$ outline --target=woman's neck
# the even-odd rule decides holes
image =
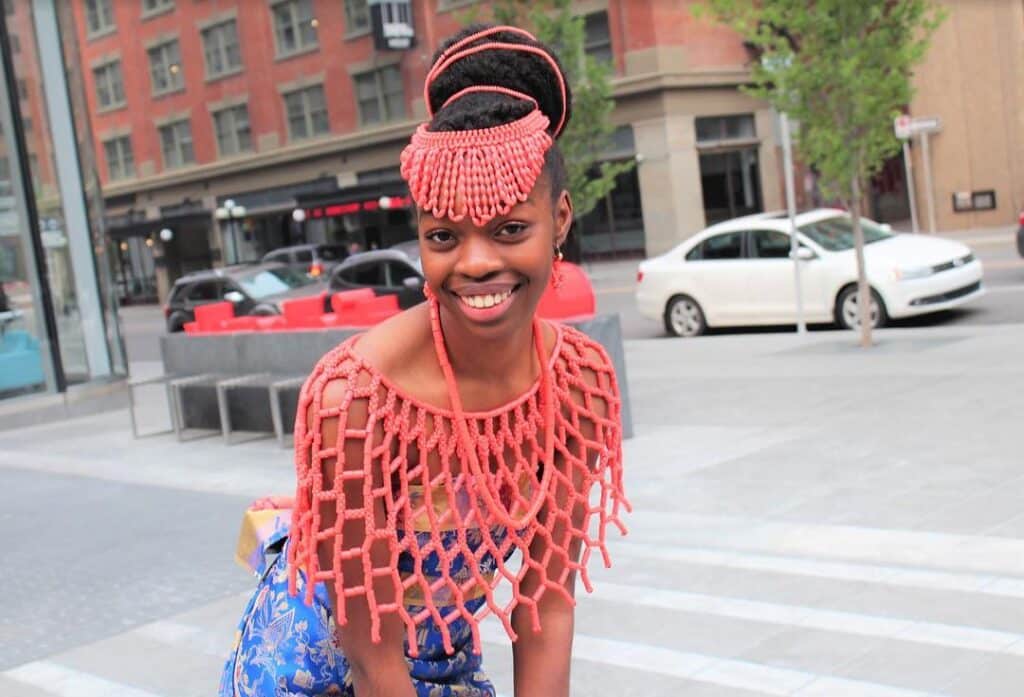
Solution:
[[[439,314],[449,361],[456,378],[477,383],[492,383],[514,385],[533,379],[539,367],[535,358],[536,351],[533,335],[533,324],[529,323],[512,333],[492,338],[482,338],[463,332],[457,323],[442,306]]]

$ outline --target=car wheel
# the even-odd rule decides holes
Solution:
[[[706,329],[706,323],[703,311],[697,301],[685,295],[673,297],[666,306],[664,321],[666,331],[671,335],[679,337],[691,337],[698,336],[704,333]]]
[[[857,284],[844,289],[840,294],[837,300],[835,312],[836,323],[842,328],[852,330],[859,329],[860,321]],[[887,314],[883,300],[875,290],[871,289],[871,296],[870,319],[872,328],[884,327],[888,320]]]
[[[252,316],[266,317],[278,315],[279,313],[273,306],[261,305],[254,308],[250,313]]]
[[[183,331],[185,322],[187,321],[187,318],[179,314],[172,314],[167,320],[167,329],[168,333],[175,333]]]

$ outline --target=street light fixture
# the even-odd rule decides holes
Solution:
[[[222,206],[215,209],[215,216],[218,220],[227,221],[227,235],[225,235],[226,246],[226,264],[239,263],[238,236],[238,229],[237,224],[246,214],[245,206],[237,205],[233,199],[227,199]]]

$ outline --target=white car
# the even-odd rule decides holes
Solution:
[[[668,333],[678,336],[697,336],[710,327],[795,324],[796,320],[794,265],[790,255],[789,220],[785,213],[773,212],[744,217],[713,225],[664,254],[641,262],[638,270],[636,300],[641,315],[663,321]],[[984,295],[982,264],[965,244],[928,235],[893,234],[888,227],[862,217],[867,277],[872,289],[871,319],[874,326],[883,326],[889,318],[899,318],[951,309]],[[797,215],[801,283],[805,320],[810,323],[836,323],[847,328],[859,327],[856,287],[857,272],[851,217],[844,211],[831,209],[818,209]]]

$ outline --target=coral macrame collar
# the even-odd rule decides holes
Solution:
[[[297,485],[288,552],[289,588],[311,603],[316,582],[332,584],[337,600],[335,620],[341,627],[348,623],[349,602],[364,602],[369,610],[371,640],[380,642],[382,616],[397,616],[405,627],[409,655],[418,656],[420,629],[436,627],[446,653],[453,653],[455,644],[471,640],[474,652],[481,650],[479,620],[493,614],[515,640],[511,615],[520,607],[536,632],[542,628],[538,601],[548,592],[575,604],[567,586],[573,573],[591,591],[587,568],[592,552],[611,564],[605,537],[609,527],[625,532],[620,515],[630,508],[623,490],[620,403],[614,372],[600,345],[576,330],[560,326],[554,355],[547,359],[539,324],[534,325],[534,347],[541,362],[540,385],[509,404],[481,415],[464,411],[444,344],[435,298],[430,301],[436,355],[446,379],[452,409],[446,412],[398,391],[353,350],[354,339],[343,344],[320,360],[302,388],[296,413],[295,450]],[[323,398],[329,382],[338,385],[344,395],[339,406],[325,406]],[[323,441],[325,419],[344,424],[333,441]],[[330,545],[335,564],[321,569],[318,546]],[[345,460],[356,443],[363,454],[356,461]],[[507,600],[495,591],[503,581],[511,587]],[[374,556],[370,550],[386,543],[390,553]],[[322,511],[333,508],[333,524],[321,518]],[[534,559],[538,545],[546,553]]]
[[[469,93],[486,92],[502,94],[533,103],[533,110],[516,121],[489,128],[460,131],[430,131],[427,124],[420,124],[400,158],[400,170],[418,207],[436,218],[445,218],[457,222],[469,217],[475,225],[481,226],[527,199],[543,167],[546,154],[553,142],[553,136],[549,134],[550,120],[540,109],[536,99],[524,93],[497,85],[473,85],[454,94],[445,101],[441,108]],[[561,117],[553,132],[556,138],[565,126],[567,90],[558,65],[546,51],[533,45],[494,41],[468,48],[463,48],[474,41],[501,32],[510,32],[535,40],[529,32],[513,27],[491,27],[469,36],[449,47],[438,59],[427,75],[424,92],[429,117],[433,115],[429,94],[430,83],[455,62],[485,50],[509,50],[525,52],[540,56],[550,63],[558,80],[562,102]]]

